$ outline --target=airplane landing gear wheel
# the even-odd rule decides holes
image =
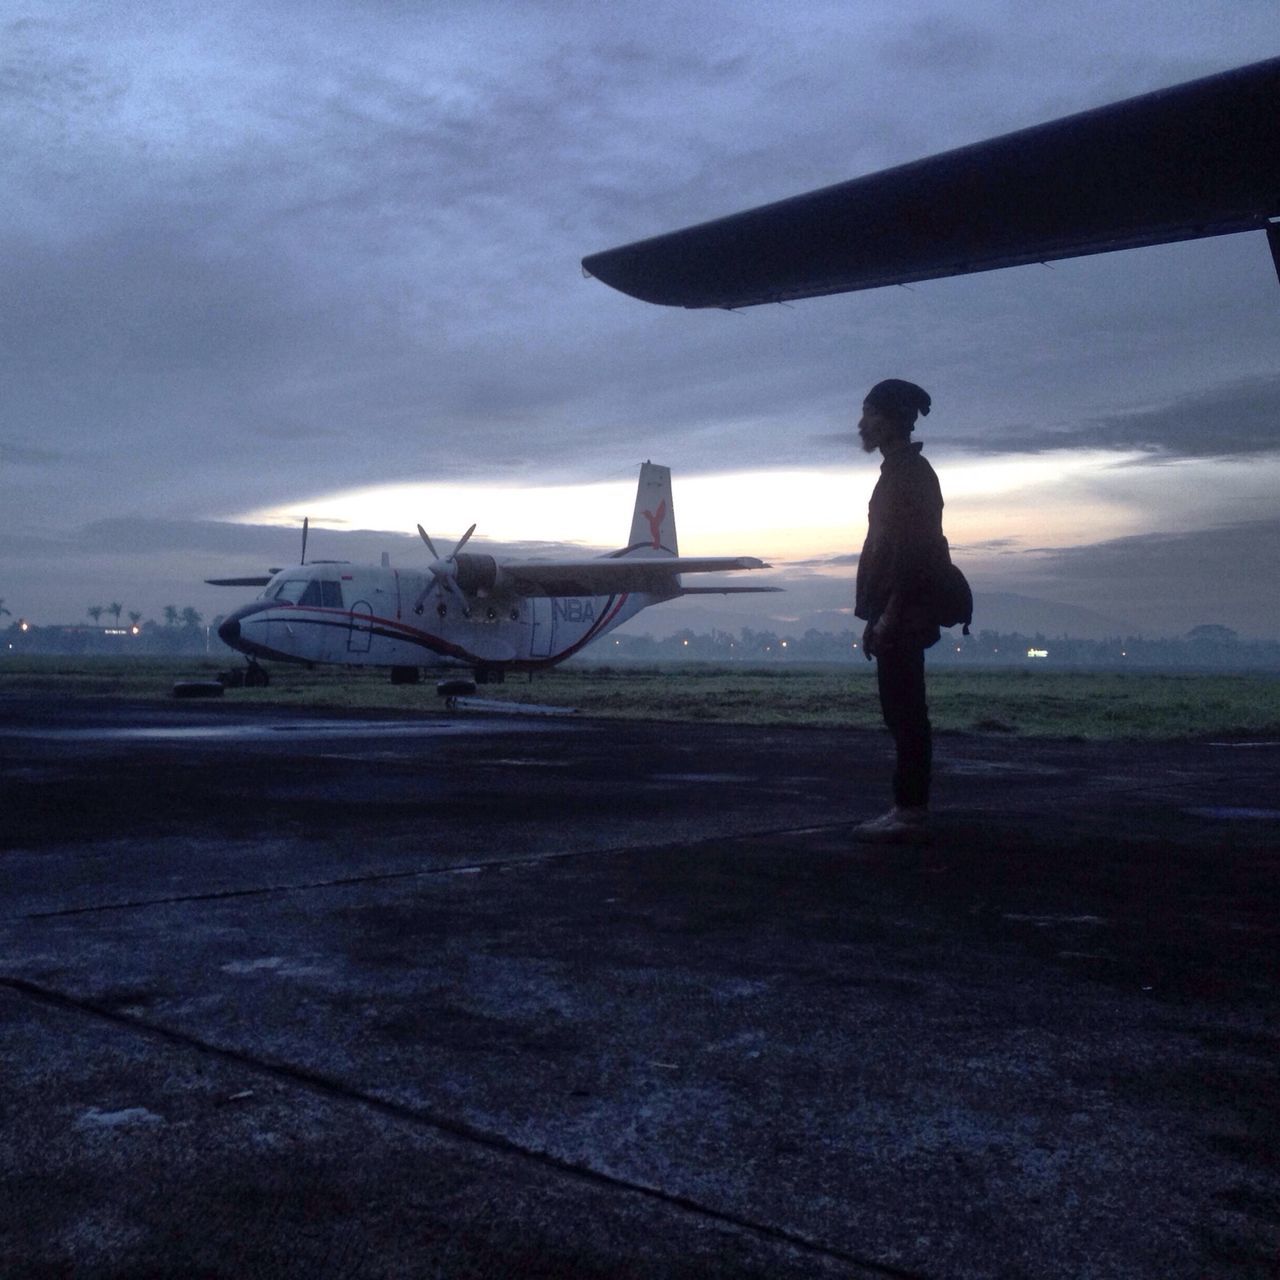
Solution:
[[[244,680],[245,687],[258,688],[268,687],[270,680],[268,672],[256,663],[250,663],[245,673]]]

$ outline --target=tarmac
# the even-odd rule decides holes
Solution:
[[[856,845],[852,826],[886,807],[891,751],[882,733],[458,714],[343,716],[238,704],[232,693],[216,704],[0,696],[0,1268],[4,1277],[1108,1277],[1273,1277],[1280,1273],[1280,1029],[1277,1025],[1280,742],[1088,743],[960,734],[936,738],[935,841],[919,850]]]

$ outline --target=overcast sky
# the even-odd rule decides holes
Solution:
[[[1280,286],[1261,234],[1208,240],[730,313],[643,305],[581,275],[583,255],[1280,52],[1276,0],[1087,0],[1070,6],[975,0],[602,5],[598,3],[58,4],[0,2],[0,595],[7,609],[43,622],[83,620],[86,607],[115,601],[158,617],[165,604],[228,612],[242,596],[202,586],[204,576],[258,572],[295,554],[300,516],[313,515],[315,555],[417,559],[416,520],[445,542],[478,520],[480,541],[617,545],[627,532],[637,464],[648,457],[674,468],[682,552],[737,552],[819,563],[857,551],[877,462],[856,452],[852,431],[863,391],[884,376],[910,377],[932,392],[935,410],[918,433],[942,476],[952,548],[979,590],[1084,606],[1152,634],[1218,621],[1250,634],[1280,633]],[[848,566],[792,568],[789,593],[751,602],[789,625],[838,625],[850,594]],[[659,633],[688,616],[667,605],[630,626]]]

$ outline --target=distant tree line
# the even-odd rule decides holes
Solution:
[[[1099,640],[986,630],[964,637],[957,628],[943,633],[941,641],[928,652],[929,664],[947,666],[1015,666],[1049,668],[1145,667],[1196,670],[1280,670],[1280,640],[1244,640],[1228,627],[1208,623],[1173,639],[1120,636]],[[745,627],[736,633],[718,629],[700,633],[686,629],[658,640],[649,634],[611,636],[584,651],[583,660],[598,662],[649,662],[694,661],[755,664],[862,663],[861,629],[830,632],[810,628],[799,634]],[[129,612],[129,627],[99,625],[103,613],[119,621],[117,604],[87,610],[95,625],[32,626],[14,617],[0,598],[0,628],[1,647],[10,652],[85,654],[89,653],[155,655],[208,653],[221,657],[233,654],[216,636],[221,614],[207,624],[196,609],[165,606],[163,624]]]
[[[216,617],[206,626],[202,615],[193,607],[164,606],[164,624],[151,620],[144,620],[141,611],[125,611],[123,604],[91,605],[85,610],[92,624],[49,624],[37,626],[13,615],[0,599],[0,619],[8,616],[11,620],[7,626],[0,625],[0,648],[5,652],[65,654],[143,655],[214,654],[220,656],[232,652],[217,638],[216,630],[223,617]],[[129,619],[127,626],[121,623],[122,613]],[[110,615],[111,622],[104,625],[103,616]]]
[[[1280,670],[1280,640],[1243,640],[1231,628],[1209,623],[1174,639],[1119,636],[1098,640],[983,630],[966,637],[957,629],[943,632],[941,641],[927,652],[930,664],[973,666],[1013,665],[1037,667],[1147,667],[1240,670]],[[764,663],[862,662],[861,629],[830,633],[811,628],[799,634],[744,628],[736,634],[716,629],[703,634],[687,629],[659,640],[649,635],[622,635],[609,638],[584,653],[586,660],[653,662],[679,660]]]

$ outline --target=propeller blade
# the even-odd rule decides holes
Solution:
[[[413,611],[416,615],[421,613],[428,597],[435,589],[454,596],[465,612],[469,609],[465,596],[457,584],[455,578],[455,569],[451,561],[437,560],[427,567],[431,575],[431,580],[418,596],[413,606]]]
[[[474,522],[459,541],[447,559],[440,559],[432,540],[421,524],[416,525],[419,535],[433,557],[433,563],[427,567],[433,579],[419,595],[413,606],[413,613],[421,614],[427,598],[435,588],[454,597],[468,617],[471,610],[466,597],[456,582],[456,558],[473,534],[477,526]]]
[[[455,547],[449,558],[451,560],[455,558],[461,551],[471,537],[477,526],[474,522]]]
[[[302,536],[302,547],[300,564],[305,565],[305,560],[309,526],[309,517],[304,517]]]

